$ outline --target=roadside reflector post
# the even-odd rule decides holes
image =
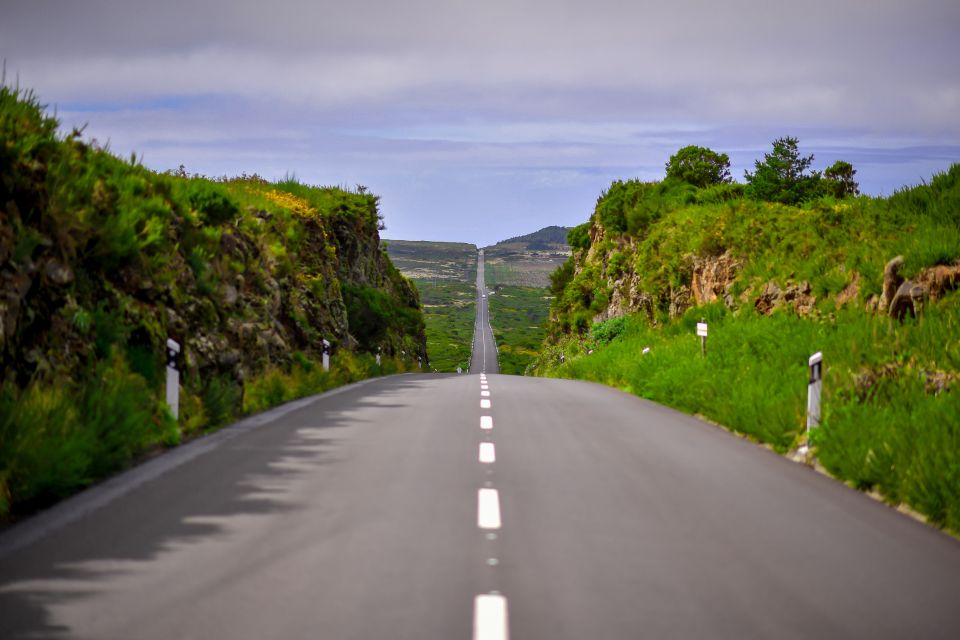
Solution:
[[[322,341],[323,346],[322,355],[322,363],[324,371],[329,371],[330,367],[330,350],[331,344],[328,340],[324,339]]]
[[[418,369],[422,369],[422,357],[418,356],[417,361],[418,359]]]
[[[700,338],[701,344],[701,353],[702,357],[705,357],[706,349],[706,341],[708,333],[708,324],[702,319],[697,325],[697,334]]]
[[[381,365],[381,349],[379,346],[378,349],[376,356],[376,363],[378,367]]]
[[[179,373],[176,362],[177,357],[181,350],[180,344],[172,339],[167,339],[166,396],[166,401],[174,418],[178,420],[179,398]]]
[[[807,428],[808,434],[811,429],[819,426],[821,421],[822,368],[822,352],[817,352],[809,358],[809,372],[808,395],[807,418]]]

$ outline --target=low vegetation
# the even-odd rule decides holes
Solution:
[[[0,93],[0,349],[4,373],[0,388],[0,519],[47,504],[121,468],[153,448],[169,446],[247,413],[365,376],[408,369],[426,352],[417,292],[379,249],[379,199],[360,186],[354,191],[305,185],[291,179],[272,183],[257,176],[212,180],[178,171],[160,175],[82,139],[79,130],[63,136],[32,93],[1,86]],[[180,342],[181,398],[179,421],[173,418],[164,401],[167,338]],[[332,343],[334,364],[329,374],[320,367],[324,339]]]
[[[569,232],[573,257],[552,275],[553,302],[547,340],[531,373],[596,380],[713,420],[786,453],[808,444],[814,457],[832,473],[859,488],[879,491],[889,502],[909,504],[936,523],[960,532],[960,342],[956,339],[960,305],[960,164],[923,185],[902,189],[887,199],[858,196],[853,167],[841,161],[821,172],[812,170],[814,158],[798,153],[796,139],[783,138],[748,176],[748,185],[732,183],[723,171],[723,154],[688,151],[663,182],[618,181],[602,194],[589,222]],[[808,437],[805,429],[807,358],[821,350],[825,361],[823,424]],[[707,354],[703,359],[694,325],[703,318],[709,323]]]
[[[547,289],[496,285],[493,295],[488,296],[491,326],[499,352],[500,373],[522,375],[538,355],[545,336],[545,327],[549,310],[549,299]]]
[[[430,356],[429,369],[441,372],[454,372],[459,368],[465,372],[469,367],[476,310],[476,288],[474,284],[454,281],[435,280],[425,281],[415,281],[420,294],[426,324],[427,346]]]

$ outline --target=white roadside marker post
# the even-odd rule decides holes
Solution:
[[[701,342],[701,356],[705,358],[706,348],[706,341],[708,333],[708,326],[706,322],[702,318],[701,322],[697,323],[697,334],[700,338]]]
[[[376,356],[376,363],[378,367],[381,365],[381,349],[379,346],[378,349]]]
[[[179,372],[176,366],[176,357],[180,352],[181,348],[179,343],[172,339],[167,339],[166,396],[166,401],[174,418],[178,420],[179,404]]]
[[[329,371],[330,367],[330,348],[331,344],[328,340],[324,339],[322,341],[323,346],[322,355],[322,363],[324,371]]]
[[[817,352],[809,358],[809,373],[807,415],[807,429],[808,433],[813,428],[819,427],[821,420],[822,369],[822,352]]]

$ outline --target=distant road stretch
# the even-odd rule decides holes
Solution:
[[[478,252],[477,277],[477,315],[475,321],[473,351],[469,373],[499,373],[497,348],[493,335],[489,317],[488,292],[485,283],[484,260],[484,253],[482,249]]]

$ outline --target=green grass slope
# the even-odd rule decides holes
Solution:
[[[380,247],[378,199],[369,193],[306,186],[291,180],[273,184],[255,176],[220,181],[157,173],[82,141],[78,132],[63,137],[32,94],[2,86],[0,90],[0,355],[4,371],[0,389],[0,518],[44,505],[127,465],[140,454],[226,422],[236,416],[366,376],[410,368],[426,351],[422,316],[415,288],[394,268]],[[183,344],[180,417],[176,422],[164,407],[165,342],[170,336]],[[322,339],[334,343],[333,368],[328,374],[320,367]],[[373,363],[377,350],[383,354],[383,366]]]
[[[727,184],[699,189],[680,181],[615,183],[599,199],[591,221],[570,233],[574,257],[552,276],[554,299],[546,344],[532,370],[539,374],[596,380],[710,419],[786,453],[808,443],[814,457],[834,475],[861,489],[877,490],[893,504],[908,504],[938,524],[960,532],[960,294],[953,289],[960,283],[960,164],[926,184],[902,190],[888,198],[819,196],[795,206],[748,199],[741,185]],[[807,437],[805,426],[808,356],[822,350],[825,364],[822,426]],[[898,278],[922,293],[903,318],[889,315],[891,299],[884,294],[884,266],[898,254],[906,258]],[[709,330],[706,358],[701,357],[695,325],[707,319]]]

